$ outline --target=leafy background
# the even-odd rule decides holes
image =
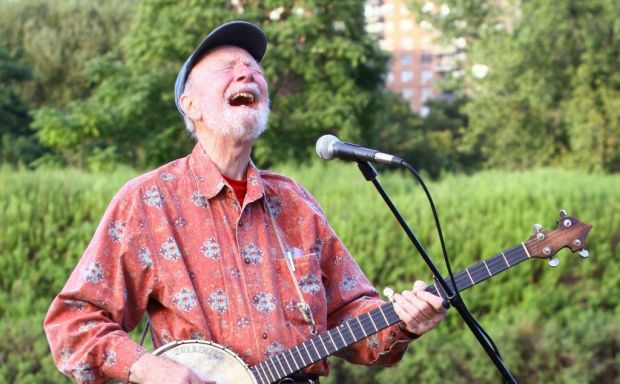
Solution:
[[[33,168],[63,166],[92,170],[112,169],[123,163],[144,170],[183,155],[191,149],[191,140],[181,127],[171,92],[178,69],[207,31],[227,20],[244,19],[260,24],[269,37],[269,47],[262,64],[271,89],[272,113],[267,134],[256,143],[253,159],[262,167],[310,160],[315,139],[326,132],[414,160],[417,167],[436,178],[448,172],[475,172],[482,169],[528,169],[542,166],[610,172],[620,171],[620,20],[620,2],[612,0],[550,2],[543,0],[478,1],[442,0],[451,12],[438,12],[439,3],[426,0],[411,0],[410,7],[420,19],[437,27],[439,40],[450,45],[459,40],[462,47],[455,57],[455,70],[442,79],[439,91],[448,98],[429,102],[431,113],[423,118],[411,112],[400,96],[384,90],[389,55],[379,50],[377,38],[365,32],[364,1],[298,0],[195,0],[180,2],[165,0],[69,0],[61,2],[42,0],[0,0],[0,117],[1,131],[0,162]],[[473,65],[487,65],[488,75],[482,79],[472,75]]]
[[[429,184],[441,217],[453,268],[459,270],[527,239],[533,223],[542,223],[545,229],[554,229],[560,207],[583,221],[595,225],[587,242],[592,257],[584,259],[565,250],[559,253],[560,265],[552,270],[543,259],[529,260],[463,293],[465,302],[498,344],[507,365],[521,382],[578,383],[614,383],[619,376],[620,325],[617,321],[620,308],[620,268],[617,262],[620,227],[619,203],[620,177],[569,171],[543,169],[519,173],[499,171],[482,172],[473,176],[451,176]],[[122,184],[137,173],[130,169],[101,174],[73,170],[18,172],[4,168],[0,172],[0,226],[5,229],[0,236],[0,329],[4,338],[0,348],[0,382],[59,383],[68,381],[53,366],[41,324],[50,301],[60,289],[89,240],[107,203]],[[428,271],[369,183],[349,164],[328,163],[278,169],[301,181],[320,201],[334,227],[367,274],[378,287],[407,288],[416,278],[431,281]],[[334,360],[334,372],[325,382],[395,383],[422,382],[494,383],[499,381],[498,374],[456,313],[451,313],[440,327],[413,343],[404,360],[394,368],[384,369],[357,367]],[[429,210],[419,187],[406,175],[389,174],[379,177],[441,270],[445,270]]]
[[[439,2],[411,0],[410,6],[420,20],[433,23],[445,43],[461,38],[466,44],[455,72],[441,81],[441,91],[453,98],[429,102],[431,113],[423,118],[411,112],[399,95],[383,90],[389,58],[364,28],[364,2],[315,0],[189,0],[93,1],[0,0],[0,335],[0,382],[37,383],[69,382],[54,368],[41,325],[46,309],[82,253],[111,197],[124,182],[148,169],[186,154],[193,147],[174,107],[172,91],[177,69],[206,31],[226,20],[243,19],[261,24],[271,41],[263,64],[270,86],[272,114],[268,131],[256,144],[253,156],[258,165],[292,175],[317,196],[334,227],[377,287],[406,288],[416,277],[430,281],[430,276],[373,190],[351,165],[312,162],[313,142],[325,132],[408,158],[428,179],[440,213],[453,266],[458,270],[526,239],[534,222],[553,229],[560,207],[594,226],[588,242],[592,256],[587,261],[563,251],[560,266],[552,270],[541,260],[528,261],[464,293],[465,301],[495,340],[519,382],[580,383],[617,383],[620,379],[618,304],[620,277],[616,260],[620,238],[620,150],[620,18],[620,2],[609,0],[554,2],[539,0],[480,1],[444,0],[451,12],[438,12]],[[414,343],[402,363],[391,369],[363,368],[333,360],[333,373],[325,382],[396,383],[499,382],[497,372],[454,312],[439,328]],[[419,187],[406,175],[382,170],[382,181],[438,265],[442,266],[439,247],[430,214]],[[490,72],[482,80],[471,75],[474,64],[486,64]]]

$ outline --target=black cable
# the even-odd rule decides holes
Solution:
[[[454,296],[463,303],[464,312],[472,321],[481,332],[490,344],[495,353],[501,358],[501,355],[498,348],[488,334],[471,313],[467,307],[466,307],[455,282],[450,262],[448,256],[442,231],[440,222],[433,199],[427,187],[422,178],[414,167],[405,161],[403,160],[401,164],[414,175],[414,176],[418,181],[423,189],[428,200],[432,211],[444,259],[450,280],[452,284]]]
[[[147,315],[145,327],[142,333],[139,343],[140,346],[143,346],[144,341],[148,331],[149,331],[150,325],[150,320]]]

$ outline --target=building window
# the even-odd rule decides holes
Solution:
[[[421,74],[421,80],[423,84],[428,82],[433,79],[433,72],[428,70],[424,70]]]
[[[401,57],[401,64],[404,65],[412,65],[413,63],[413,55],[411,54],[402,54]]]
[[[402,97],[407,100],[409,100],[413,97],[414,91],[412,88],[404,88],[401,93],[402,93]]]
[[[410,37],[404,37],[401,41],[401,48],[404,49],[409,49],[407,50],[413,49],[414,44],[413,43],[413,39]]]
[[[383,15],[388,15],[392,13],[393,13],[394,9],[392,4],[386,3],[388,4],[385,4],[381,5],[381,10]]]
[[[432,97],[433,93],[432,89],[430,88],[423,88],[421,92],[421,100],[423,103],[430,99]]]
[[[412,30],[413,26],[413,22],[410,20],[401,20],[400,23],[400,29],[403,31],[408,31]]]
[[[387,77],[387,83],[392,83],[394,80],[394,73],[392,72],[388,72]]]
[[[380,36],[384,30],[384,26],[382,22],[372,22],[366,24],[366,31],[370,34],[376,35]]]
[[[402,71],[400,74],[400,81],[404,83],[412,81],[414,76],[412,71]]]
[[[422,53],[421,58],[421,63],[424,64],[428,64],[432,62],[432,54],[430,53]]]
[[[426,106],[422,106],[420,109],[420,115],[423,119],[424,118],[430,113],[430,108]]]
[[[379,42],[380,48],[385,51],[389,51],[392,50],[392,41],[389,39],[381,39]]]
[[[377,17],[381,16],[380,12],[380,8],[378,6],[374,6],[369,4],[365,4],[364,9],[364,14],[366,18]]]

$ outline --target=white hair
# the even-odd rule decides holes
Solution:
[[[194,123],[192,119],[188,117],[184,112],[183,115],[183,119],[185,127],[190,136],[194,139],[196,139],[196,128]]]
[[[185,112],[181,105],[182,116],[186,130],[193,139],[196,139],[196,127],[193,121]],[[194,87],[194,83],[191,71],[185,83],[184,91],[182,96],[188,94],[189,91]]]
[[[234,107],[227,106],[220,110],[216,111],[212,110],[206,113],[204,117],[206,125],[217,130],[224,135],[239,138],[249,138],[253,140],[257,138],[266,130],[268,118],[270,111],[270,100],[267,94],[267,99],[265,104],[260,105],[258,109],[245,110],[241,111],[235,111]],[[257,85],[255,86],[256,94],[260,92]]]

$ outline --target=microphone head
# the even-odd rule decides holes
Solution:
[[[327,134],[322,136],[317,140],[316,145],[316,152],[319,157],[325,160],[330,160],[334,158],[333,151],[333,145],[341,141],[335,136]]]

